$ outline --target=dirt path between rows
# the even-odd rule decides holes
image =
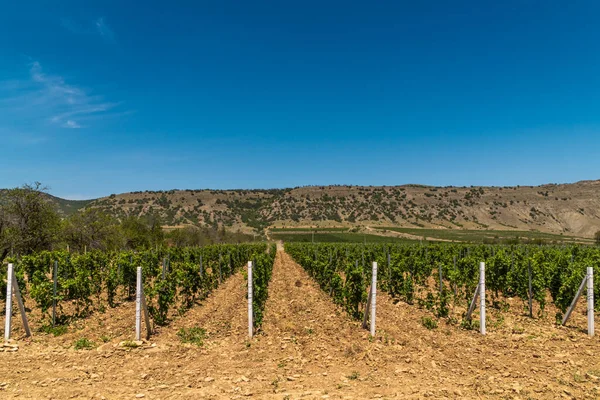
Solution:
[[[436,399],[488,398],[511,399],[600,398],[600,364],[597,338],[589,339],[577,329],[557,328],[548,322],[506,314],[505,327],[491,327],[486,337],[440,321],[437,329],[427,330],[420,319],[431,314],[413,305],[395,303],[384,293],[378,293],[377,337],[371,338],[358,322],[352,321],[282,249],[280,244],[274,267],[262,328],[252,340],[247,339],[246,282],[244,270],[233,275],[200,304],[160,330],[141,348],[127,350],[118,346],[119,341],[133,338],[133,305],[129,303],[82,321],[78,329],[58,337],[36,334],[33,340],[20,340],[18,352],[0,352],[0,398],[39,399],[233,399],[237,398],[274,399],[365,399],[369,398]],[[176,333],[182,328],[201,327],[207,331],[203,347],[180,343]],[[83,335],[97,342],[98,349],[75,351],[71,340]],[[112,334],[106,344],[99,342],[109,327]],[[491,321],[500,317],[490,310]],[[524,328],[515,332],[516,324]]]

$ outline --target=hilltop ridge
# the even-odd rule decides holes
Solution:
[[[96,207],[115,216],[158,214],[166,226],[174,227],[188,225],[217,226],[244,231],[260,231],[267,227],[321,226],[386,226],[455,229],[534,230],[542,232],[590,237],[600,229],[600,180],[588,180],[567,184],[547,184],[536,186],[487,187],[483,186],[463,187],[452,186],[440,187],[412,184],[397,186],[351,186],[347,185],[309,186],[283,189],[189,190],[150,191],[115,194],[99,199],[83,201],[71,201],[54,198],[65,215],[86,207]]]

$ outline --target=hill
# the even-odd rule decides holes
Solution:
[[[48,199],[48,200],[56,205],[59,213],[63,216],[69,216],[84,208],[95,200],[70,200],[57,197],[47,193],[43,193]],[[7,192],[7,189],[0,189],[0,204],[2,203],[3,199]]]
[[[203,226],[219,225],[231,229],[245,231],[261,231],[267,227],[304,227],[363,226],[468,230],[533,231],[590,238],[600,229],[600,181],[583,181],[570,184],[550,184],[538,186],[491,187],[436,187],[420,185],[386,186],[313,186],[288,189],[256,190],[189,190],[151,191],[115,194],[88,202],[58,202],[65,213],[84,207],[97,207],[116,216],[159,214],[166,226],[176,227],[191,224]]]

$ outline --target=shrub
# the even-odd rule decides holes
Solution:
[[[182,343],[189,343],[194,344],[199,347],[203,346],[203,341],[206,337],[206,333],[205,329],[197,327],[193,327],[191,328],[182,328],[178,331],[177,335],[180,339]]]

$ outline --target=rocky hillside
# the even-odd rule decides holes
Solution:
[[[359,225],[467,229],[528,230],[591,237],[600,227],[600,181],[583,181],[572,184],[553,184],[531,187],[435,187],[415,185],[376,187],[346,186],[322,186],[267,190],[176,190],[156,192],[135,192],[115,195],[95,200],[86,206],[100,208],[117,216],[159,214],[167,226],[179,226],[188,224],[224,226],[229,229],[260,230],[269,226],[342,226]]]

